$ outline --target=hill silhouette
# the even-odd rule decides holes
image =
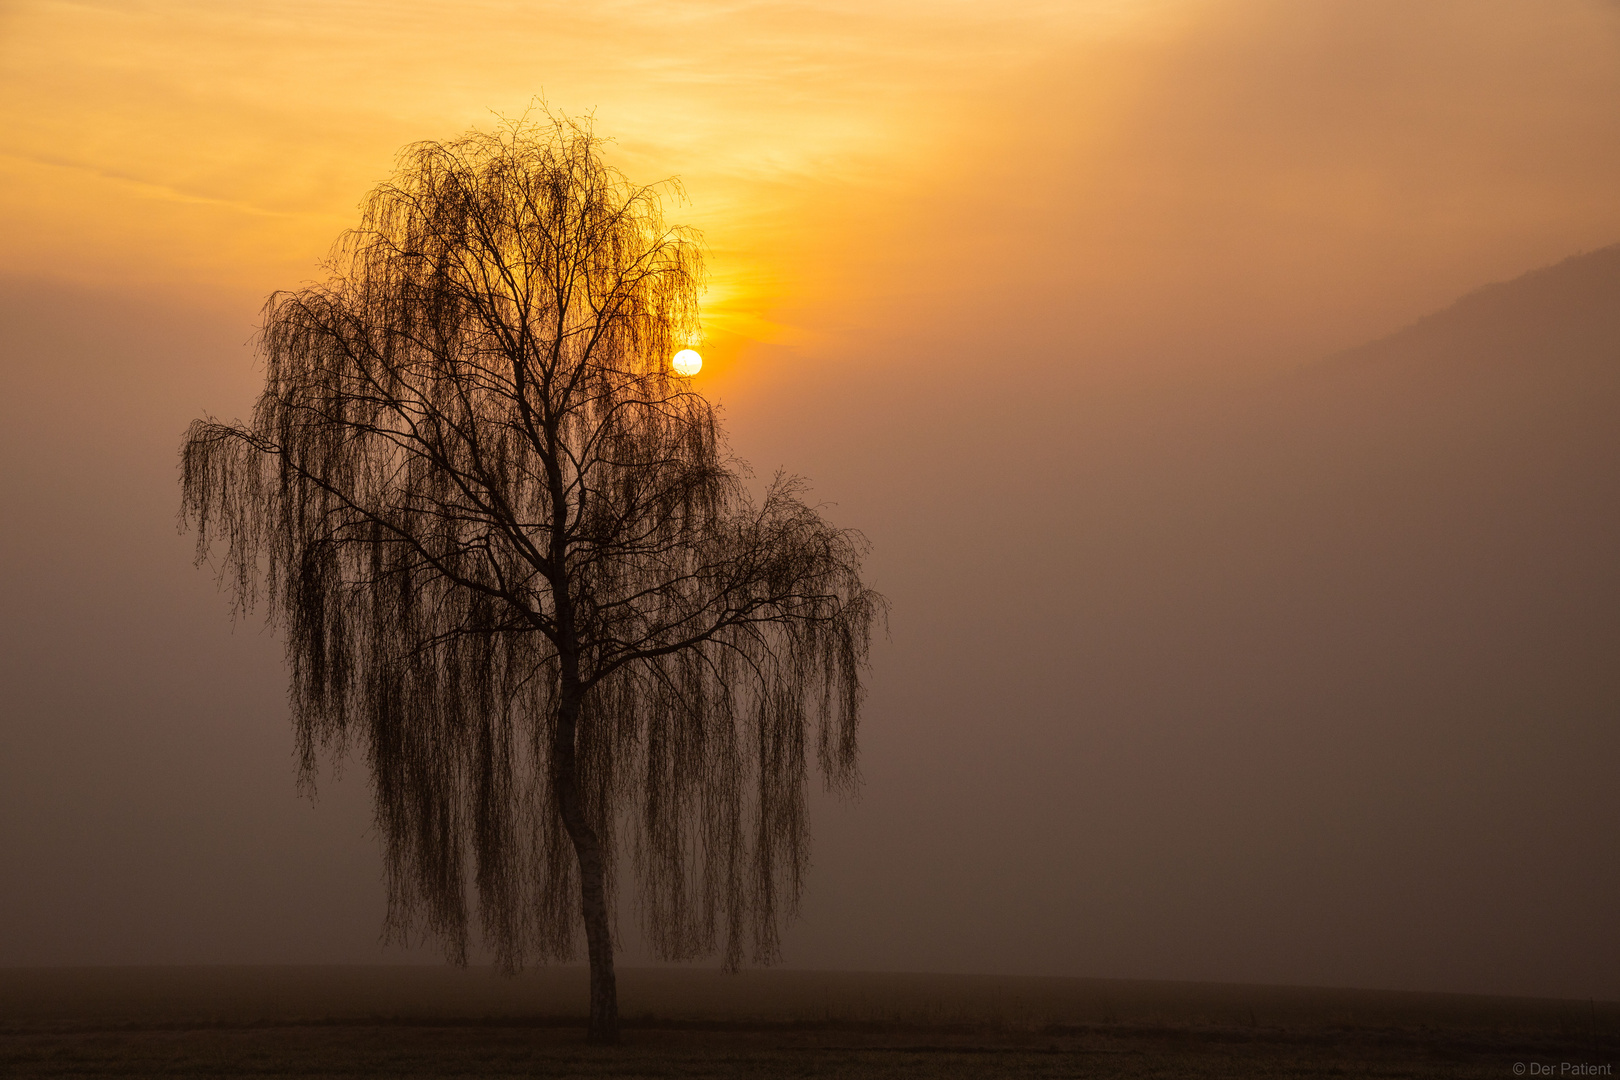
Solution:
[[[1612,459],[1620,394],[1620,249],[1619,245],[1572,258],[1505,283],[1490,285],[1388,337],[1344,353],[1307,369],[1281,388],[1277,407],[1297,407],[1304,422],[1325,423],[1349,440],[1342,448],[1353,457],[1358,432],[1363,453],[1402,450],[1432,469],[1450,461],[1457,471],[1489,478],[1492,466],[1499,484],[1552,468],[1560,473],[1562,487],[1584,474],[1601,485]]]
[[[1390,336],[1346,352],[1319,365],[1321,371],[1341,373],[1353,370],[1366,374],[1391,369],[1470,372],[1477,376],[1486,372],[1580,370],[1599,378],[1614,376],[1620,343],[1620,250],[1620,244],[1572,257],[1506,282],[1492,284],[1473,291],[1449,307],[1424,318]]]

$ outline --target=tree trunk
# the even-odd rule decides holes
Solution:
[[[554,788],[562,820],[575,849],[579,867],[590,974],[590,1001],[588,1041],[598,1043],[616,1043],[619,1038],[618,1015],[612,939],[605,892],[605,866],[601,842],[585,815],[577,774],[576,737],[580,706],[579,696],[565,691],[559,709],[553,747]]]

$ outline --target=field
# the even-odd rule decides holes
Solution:
[[[1477,1077],[1611,1075],[1620,1051],[1620,1003],[1230,985],[1043,978],[757,971],[728,976],[705,969],[629,969],[619,975],[626,1036],[618,1048],[588,1047],[583,1037],[584,970],[556,967],[505,979],[488,970],[428,967],[0,969],[0,1075],[22,1077],[240,1076],[261,1077],[833,1077],[936,1078],[959,1077]]]

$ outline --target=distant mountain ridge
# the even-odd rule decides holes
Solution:
[[[1510,280],[1479,287],[1445,308],[1431,314],[1390,335],[1340,353],[1312,367],[1323,370],[1390,365],[1425,357],[1472,363],[1474,367],[1521,364],[1539,357],[1611,368],[1620,367],[1620,243],[1568,258]]]

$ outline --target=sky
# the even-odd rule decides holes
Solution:
[[[195,415],[245,416],[261,378],[250,343],[265,295],[318,278],[319,261],[403,146],[545,108],[592,118],[614,162],[636,180],[679,179],[686,196],[669,214],[704,231],[710,265],[701,389],[723,405],[735,451],[767,476],[779,466],[807,475],[834,520],[872,538],[871,581],[893,601],[891,633],[875,652],[861,799],[820,805],[811,893],[786,946],[789,965],[1205,979],[1620,997],[1620,940],[1602,917],[1620,901],[1620,812],[1592,763],[1615,758],[1613,683],[1604,681],[1601,546],[1613,523],[1578,509],[1616,494],[1603,476],[1593,383],[1457,381],[1418,400],[1456,429],[1429,439],[1397,376],[1314,414],[1311,394],[1254,389],[1399,329],[1482,287],[1620,240],[1620,4],[1597,0],[1076,0],[1065,3],[79,3],[0,0],[0,499],[8,509],[0,553],[0,862],[0,964],[432,960],[434,953],[379,947],[382,892],[362,770],[338,770],[313,803],[297,794],[279,645],[252,620],[237,621],[177,529],[176,446]],[[1504,622],[1476,603],[1493,581],[1518,605]],[[1531,399],[1546,409],[1508,425],[1501,410]],[[1535,438],[1510,468],[1497,450]],[[1530,762],[1534,793],[1509,780]]]
[[[681,177],[691,197],[684,219],[705,230],[712,252],[711,329],[731,345],[939,317],[945,295],[1071,305],[1072,338],[1128,351],[1163,310],[1264,359],[1351,341],[1362,328],[1414,316],[1475,285],[1607,240],[1612,226],[1614,5],[1593,0],[1374,3],[1147,0],[985,6],[966,3],[617,3],[578,8],[542,4],[13,3],[1,7],[6,250],[0,272],[193,296],[257,296],[304,280],[401,146],[523,113],[539,101],[573,115],[593,115],[635,178]],[[924,307],[897,321],[893,305]]]

